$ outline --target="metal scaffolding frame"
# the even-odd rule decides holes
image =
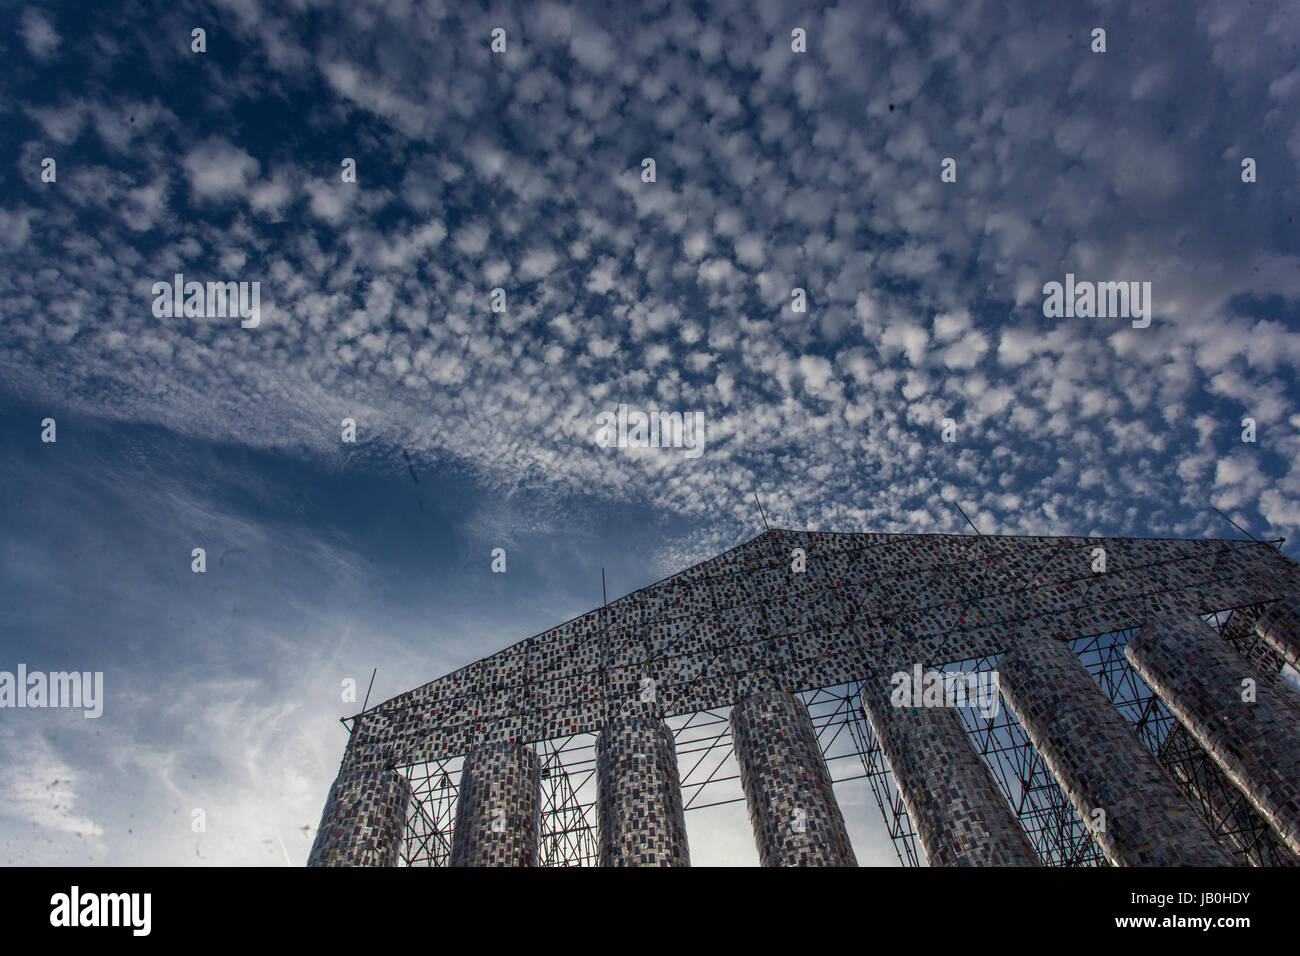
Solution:
[[[1227,847],[1241,857],[1243,862],[1257,866],[1300,866],[1300,859],[1282,842],[1244,796],[1180,722],[1173,721],[1170,731],[1159,747],[1158,755],[1162,763],[1197,806]],[[1254,631],[1253,623],[1267,606],[1260,604],[1204,616],[1262,675],[1278,676],[1285,663]]]
[[[1124,647],[1135,628],[1074,639],[1068,645],[1142,740],[1203,813],[1215,832],[1248,863],[1256,865],[1298,865],[1297,861],[1125,659]],[[979,753],[1045,866],[1107,866],[1104,856],[1015,717],[1000,701],[996,714],[985,716],[972,706],[957,708],[974,749]],[[802,692],[835,785],[864,779],[870,788],[901,865],[920,866],[925,857],[892,774],[860,706],[860,682]],[[598,861],[596,799],[595,734],[578,734],[534,744],[542,766],[540,866],[595,866]],[[701,809],[743,802],[729,724],[729,707],[667,717],[675,742],[684,808],[689,815]],[[461,757],[401,768],[413,791],[400,865],[448,866]],[[1278,674],[1283,662],[1254,634],[1251,623],[1266,605],[1253,605],[1202,616],[1265,674]],[[940,669],[948,673],[995,672],[998,658],[986,656],[948,664]]]

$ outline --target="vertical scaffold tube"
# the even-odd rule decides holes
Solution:
[[[1300,697],[1283,681],[1262,676],[1205,622],[1195,615],[1168,616],[1151,621],[1127,644],[1125,656],[1292,852],[1300,853]]]
[[[862,684],[861,700],[864,712],[886,758],[911,820],[931,866],[1036,866],[1040,863],[1017,819],[1000,792],[989,771],[972,746],[959,715],[950,707],[895,705],[895,685],[883,673],[869,679]]]
[[[1261,614],[1255,624],[1255,631],[1284,661],[1295,668],[1300,669],[1300,599],[1289,597],[1278,601]]]
[[[625,712],[609,720],[597,738],[596,749],[598,793],[599,859],[600,866],[689,866],[689,852],[673,735],[661,717],[658,704],[637,701],[626,706]]]
[[[1115,866],[1228,866],[1233,858],[1220,846],[1200,814],[1169,777],[1070,650],[1058,641],[1030,637],[1004,653],[998,667],[1003,696],[1108,860]]]
[[[803,703],[785,690],[768,690],[750,696],[734,704],[730,717],[735,753],[762,866],[857,866],[841,813],[834,796],[830,775],[820,750],[812,721]]]
[[[539,758],[529,746],[511,742],[497,742],[480,747],[467,756],[463,765],[450,860],[452,867],[498,866],[503,867],[525,867],[538,865],[540,835],[541,771]]]
[[[331,788],[307,865],[313,867],[354,866],[396,867],[405,831],[407,810],[412,794],[408,781],[393,769],[369,766],[342,769]]]

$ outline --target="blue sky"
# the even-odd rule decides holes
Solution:
[[[605,566],[613,598],[756,534],[755,491],[774,527],[963,533],[957,500],[983,533],[1235,536],[1211,505],[1259,537],[1294,536],[1299,520],[1300,241],[1292,219],[1300,197],[1300,14],[1288,3],[1200,4],[877,3],[593,4],[283,3],[219,0],[201,4],[5,4],[0,12],[0,251],[0,668],[105,670],[105,717],[50,710],[0,713],[0,759],[28,770],[0,784],[0,862],[302,863],[344,741],[339,681],[379,671],[372,700],[386,698],[595,606]],[[1152,282],[1154,320],[1044,318],[1041,287],[1071,272],[1081,279]],[[261,326],[224,318],[154,318],[150,288],[178,272],[198,281],[260,281]],[[705,414],[706,450],[600,448],[596,416],[618,405]],[[702,859],[737,862],[753,849],[720,822]],[[207,548],[208,573],[190,573],[190,548]],[[208,809],[208,833],[190,832],[191,808]],[[490,573],[492,548],[507,549],[508,573]],[[58,420],[58,443],[39,441],[43,418]],[[357,444],[339,441],[343,418],[357,420]],[[1088,49],[1095,26],[1107,29],[1107,53]],[[942,158],[957,159],[957,182],[940,182]],[[791,289],[807,290],[808,312],[791,312]],[[488,51],[493,28],[506,29],[507,52]],[[1258,182],[1241,183],[1242,158],[1256,160]],[[207,53],[190,52],[193,28],[206,29]],[[41,182],[42,158],[57,160],[57,182]],[[793,28],[807,30],[807,53],[791,52]],[[1258,442],[1240,441],[1245,416],[1257,421]],[[357,183],[340,181],[345,157],[357,160]],[[507,312],[490,310],[495,287],[507,290]],[[641,181],[643,158],[656,159],[656,183]],[[956,422],[956,442],[940,441],[942,419]]]

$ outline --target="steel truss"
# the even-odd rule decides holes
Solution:
[[[399,854],[399,866],[447,866],[450,858],[452,830],[454,826],[457,789],[463,758],[458,757],[411,766],[402,770],[412,788],[412,798],[408,807],[406,831],[402,849]]]

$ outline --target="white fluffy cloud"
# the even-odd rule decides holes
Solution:
[[[260,170],[260,163],[246,152],[224,139],[213,137],[199,144],[184,157],[182,164],[194,195],[200,199],[228,199],[234,197],[245,198],[250,186]]]
[[[28,54],[40,61],[47,61],[53,57],[61,42],[59,35],[47,17],[33,8],[27,8],[22,13],[19,30]]]

